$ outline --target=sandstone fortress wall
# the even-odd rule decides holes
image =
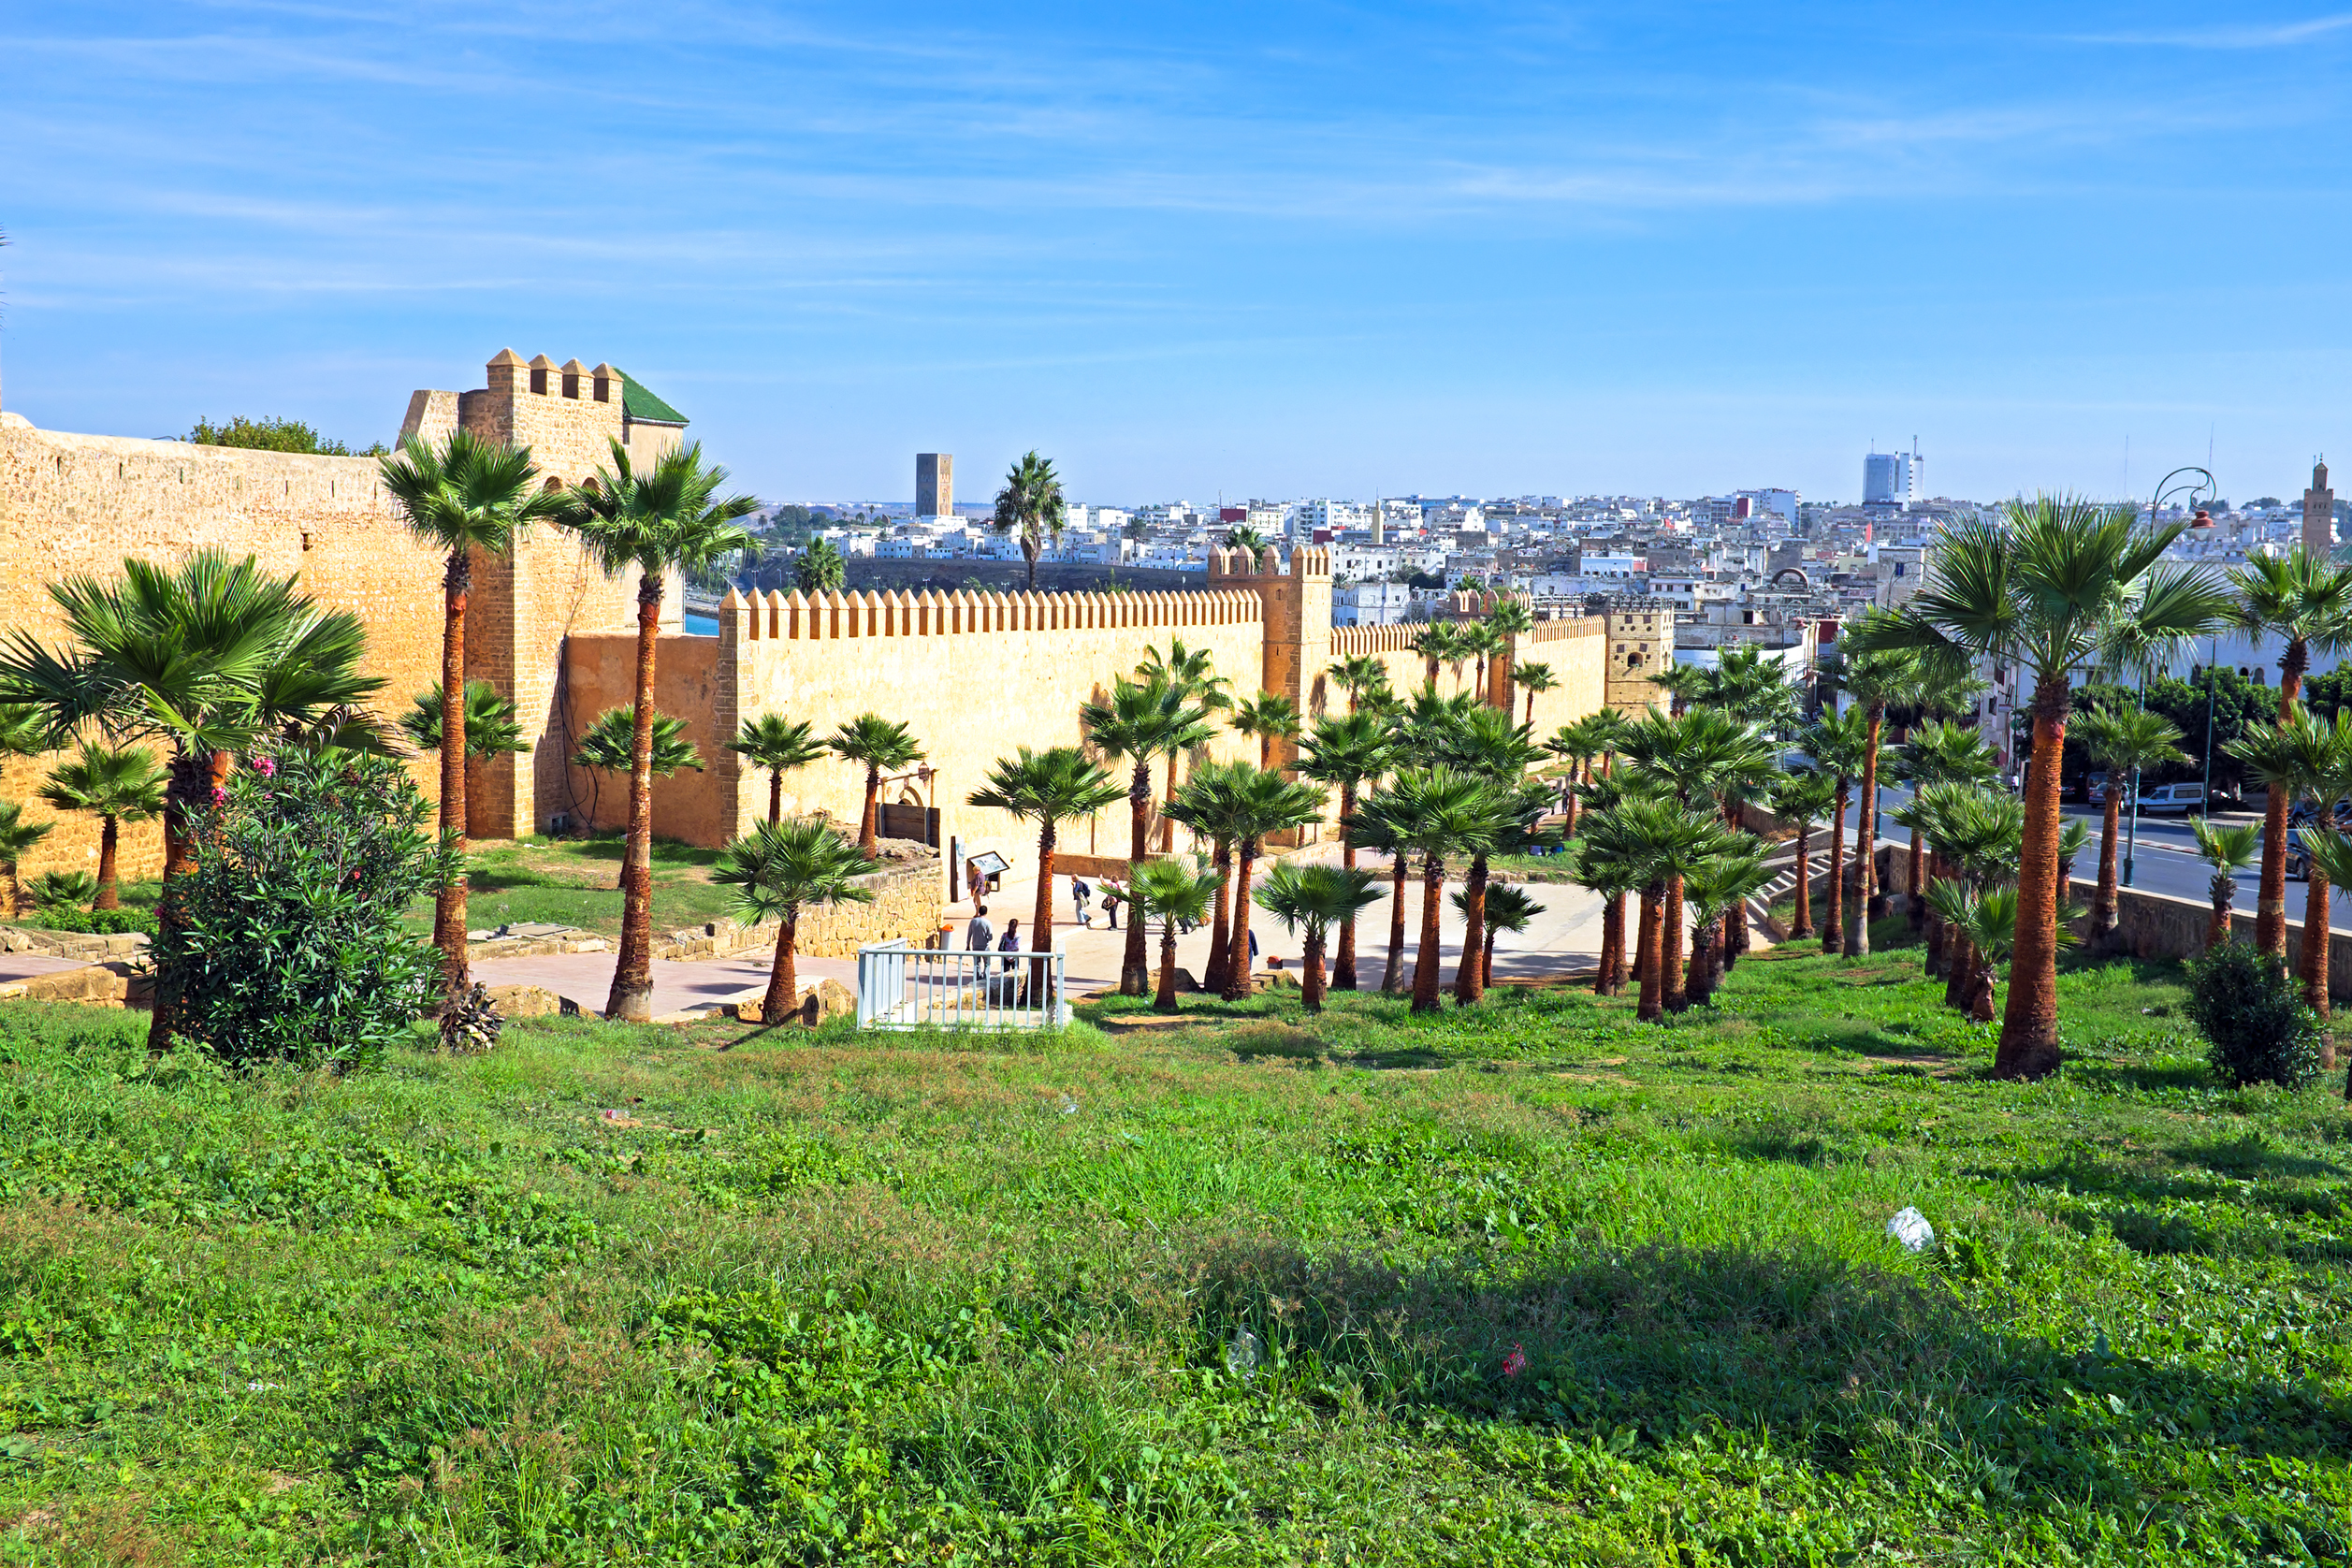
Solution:
[[[767,777],[724,748],[742,720],[768,711],[812,721],[820,734],[869,709],[910,724],[935,776],[893,787],[887,798],[939,808],[941,835],[1033,865],[1035,829],[963,802],[1013,748],[1079,743],[1078,708],[1172,638],[1207,650],[1239,699],[1274,690],[1312,716],[1345,705],[1328,666],[1358,652],[1379,656],[1401,690],[1422,679],[1409,628],[1331,628],[1328,551],[1302,546],[1285,564],[1275,552],[1216,551],[1203,590],[1111,594],[729,595],[716,637],[684,635],[679,585],[670,583],[658,661],[658,706],[686,721],[704,768],[656,783],[656,832],[704,846],[719,845],[766,813]],[[46,588],[66,573],[115,576],[125,556],[167,559],[203,545],[253,555],[329,606],[357,611],[370,626],[369,671],[386,678],[378,707],[391,717],[438,677],[443,620],[442,559],[414,540],[393,512],[372,458],[301,456],[46,431],[0,413],[0,626],[55,643],[62,626]],[[542,524],[507,558],[476,557],[469,612],[467,672],[515,701],[533,752],[486,765],[470,791],[472,836],[496,839],[546,830],[556,819],[616,828],[626,820],[626,783],[569,766],[575,737],[603,711],[632,698],[635,579],[606,579],[566,530]],[[478,390],[414,392],[400,432],[436,441],[457,428],[529,445],[549,484],[583,483],[611,462],[611,441],[641,465],[684,440],[685,418],[612,368],[499,354]],[[1495,685],[1525,718],[1527,696],[1508,684],[1513,660],[1543,659],[1560,683],[1534,704],[1539,736],[1616,696],[1608,627],[1597,618],[1540,623],[1495,663]],[[863,803],[862,771],[825,761],[786,777],[785,807],[854,821]],[[24,875],[94,864],[96,823],[68,816],[23,865]],[[1062,834],[1071,852],[1124,855],[1128,828],[1124,802]],[[152,824],[124,830],[124,874],[152,877],[160,866],[160,832]],[[15,759],[0,768],[0,798],[27,802],[53,759]],[[1224,731],[1205,755],[1256,760],[1256,741]],[[438,778],[430,757],[414,762],[428,792]],[[1286,742],[1274,748],[1278,766],[1296,761]]]

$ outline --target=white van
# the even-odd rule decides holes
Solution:
[[[2142,788],[2138,796],[2135,808],[2141,814],[2154,815],[2179,814],[2185,816],[2192,811],[2202,811],[2205,806],[2205,789],[2201,783],[2177,783]]]

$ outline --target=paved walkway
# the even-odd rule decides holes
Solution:
[[[23,952],[0,953],[0,984],[21,981],[38,976],[65,970],[86,967],[93,961]]]
[[[728,959],[691,962],[657,961],[652,964],[653,985],[652,1010],[657,1022],[714,1011],[723,1004],[763,996],[773,962],[769,954],[754,953]],[[608,951],[486,961],[472,965],[475,979],[486,986],[538,985],[575,1004],[583,1014],[601,1015],[610,991],[617,954]],[[802,956],[796,960],[797,976],[804,986],[829,977],[854,991],[856,960]]]

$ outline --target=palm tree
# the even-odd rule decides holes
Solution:
[[[1181,692],[1188,704],[1212,714],[1232,709],[1231,680],[1215,673],[1209,647],[1188,647],[1181,637],[1171,637],[1167,651],[1149,646],[1135,674],[1145,681],[1157,680]],[[1177,762],[1183,752],[1207,743],[1188,736],[1172,739],[1168,750],[1164,800],[1172,804],[1178,791]],[[1163,820],[1160,853],[1172,851],[1174,819]]]
[[[1634,728],[1626,745],[1627,754],[1670,786],[1678,804],[1690,807],[1715,807],[1723,821],[1730,820],[1733,801],[1764,786],[1773,777],[1779,759],[1759,730],[1717,708],[1693,708],[1677,719],[1654,714]],[[1678,1012],[1686,1003],[1682,953],[1684,899],[1678,863],[1668,870],[1662,918],[1664,1006]]]
[[[1527,784],[1527,771],[1542,753],[1524,729],[1513,726],[1505,711],[1477,706],[1432,733],[1436,758],[1450,766],[1486,780],[1492,788],[1490,804],[1495,816],[1484,848],[1474,849],[1463,889],[1466,921],[1461,959],[1458,965],[1454,993],[1458,1006],[1476,1003],[1483,990],[1484,902],[1489,879],[1489,850],[1517,842],[1542,815],[1549,795],[1543,786]]]
[[[874,868],[875,864],[821,820],[806,818],[787,822],[772,820],[755,823],[751,832],[728,843],[709,878],[715,884],[736,889],[735,906],[754,922],[775,920],[780,922],[770,978],[762,1007],[762,1024],[778,1024],[795,1010],[799,998],[795,961],[798,922],[805,907],[872,901],[873,893],[855,880]]]
[[[582,734],[571,757],[573,766],[618,775],[629,773],[634,764],[634,738],[637,732],[636,710],[630,704],[605,710]],[[686,721],[656,711],[650,719],[650,770],[655,776],[667,777],[684,770],[702,771],[703,764],[695,747],[686,736]]]
[[[1593,814],[1584,839],[1587,856],[1618,868],[1638,893],[1634,972],[1639,988],[1637,1017],[1644,1022],[1658,1020],[1665,1007],[1665,973],[1668,964],[1662,932],[1668,880],[1682,876],[1715,846],[1718,831],[1708,817],[1667,798],[1633,797]]]
[[[151,750],[138,746],[116,749],[83,741],[79,755],[55,766],[37,792],[37,797],[56,809],[97,815],[101,824],[100,852],[93,909],[109,911],[119,907],[117,864],[120,822],[150,820],[163,809],[165,777]]]
[[[2209,891],[2213,909],[2205,945],[2210,948],[2230,938],[2232,924],[2231,909],[2236,891],[2234,874],[2254,862],[2261,844],[2260,829],[2256,823],[2218,825],[2203,816],[2191,821],[2200,856],[2214,868]],[[2334,885],[2352,885],[2331,878]]]
[[[1356,915],[1383,896],[1375,886],[1377,873],[1327,864],[1301,865],[1278,862],[1255,895],[1256,903],[1282,921],[1286,930],[1304,933],[1301,975],[1302,1010],[1311,1014],[1321,1012],[1325,995],[1325,948],[1328,928],[1335,922],[1352,922]]]
[[[2322,720],[2298,702],[2290,704],[2286,719],[2271,726],[2252,729],[2224,749],[2243,763],[2248,774],[2261,780],[2272,796],[2292,806],[2299,799],[2315,801],[2324,820],[2345,788],[2347,753],[2352,753],[2352,710],[2339,711],[2336,723]],[[2314,984],[2314,960],[2317,959],[2316,982],[2319,995],[2325,998],[2327,972],[2323,954],[2327,944],[2329,879],[2315,862],[2310,871],[2301,969],[2307,1002]],[[2316,914],[2320,935],[2315,941],[2310,920]]]
[[[632,568],[639,572],[636,676],[632,711],[639,721],[632,742],[629,825],[622,874],[623,913],[620,944],[605,1015],[633,1022],[649,1020],[651,990],[652,718],[654,714],[656,661],[665,575],[673,570],[690,575],[750,543],[748,534],[733,521],[757,507],[751,496],[719,497],[728,471],[704,462],[699,443],[687,444],[665,454],[641,472],[618,441],[609,441],[611,467],[565,493],[563,517],[581,533],[591,556],[610,577]]]
[[[1322,820],[1322,793],[1310,785],[1285,779],[1279,773],[1242,766],[1231,774],[1233,874],[1232,921],[1223,974],[1222,996],[1232,1002],[1249,995],[1251,977],[1249,933],[1253,871],[1267,836]]]
[[[1827,871],[1825,908],[1821,925],[1824,953],[1837,954],[1842,947],[1840,917],[1843,881],[1841,875],[1845,820],[1853,785],[1861,774],[1868,731],[1867,717],[1856,706],[1841,716],[1826,710],[1799,740],[1800,748],[1815,762],[1818,772],[1835,781],[1834,804],[1830,820],[1830,849]]]
[[[1441,662],[1454,665],[1458,678],[1459,662],[1467,656],[1462,646],[1462,630],[1458,622],[1433,621],[1415,635],[1410,646],[1423,657],[1426,665],[1425,683],[1429,690],[1435,690]]]
[[[2205,631],[2232,611],[2229,598],[2200,571],[2158,564],[2185,524],[2139,530],[2136,510],[2046,497],[2010,503],[2000,523],[1964,523],[1946,530],[1934,554],[1927,582],[1899,613],[1867,621],[1849,634],[1859,648],[1914,647],[2018,667],[2033,677],[2033,733],[2019,890],[2023,913],[1995,1069],[1996,1076],[2039,1078],[2059,1064],[2055,978],[2060,770],[2074,674],[2091,661],[2120,620],[2132,623],[2139,646]]]
[[[1405,986],[1403,957],[1405,938],[1404,890],[1410,876],[1410,848],[1397,836],[1396,825],[1378,812],[1366,809],[1377,796],[1367,796],[1346,820],[1346,841],[1349,847],[1388,858],[1390,882],[1388,936],[1382,984],[1383,994],[1395,995]]]
[[[2301,958],[2303,1000],[2317,1014],[2325,1032],[2330,1020],[2328,887],[2352,887],[2352,839],[2330,825],[2316,825],[2301,829],[2299,835],[2308,857],[2310,881],[2315,891],[2305,920]],[[2336,1055],[2331,1033],[2322,1032],[2321,1067],[2333,1067]],[[2321,817],[2321,824],[2331,824],[2331,817]],[[2338,718],[2352,717],[2340,711]]]
[[[355,613],[325,611],[296,590],[296,579],[262,573],[254,559],[200,549],[167,566],[126,559],[120,582],[76,575],[49,586],[70,642],[55,652],[21,629],[0,643],[0,700],[33,704],[48,717],[50,732],[63,733],[88,722],[119,740],[155,739],[169,745],[163,808],[166,890],[192,864],[186,813],[225,786],[239,748],[277,729],[311,723],[367,701],[384,682],[358,673],[366,644],[364,624]],[[178,1013],[171,974],[158,975],[150,1049],[167,1050]],[[176,901],[165,898],[157,916],[168,928],[179,920]]]
[[[1850,638],[1842,659],[1841,682],[1852,703],[1866,715],[1859,791],[1860,819],[1856,826],[1854,869],[1855,887],[1846,915],[1844,953],[1851,958],[1869,953],[1868,922],[1875,895],[1880,744],[1888,707],[1907,702],[1924,690],[1936,675],[1949,670],[1957,658],[1939,651],[1935,661],[1942,670],[1931,670],[1926,653],[1910,646],[1875,647]],[[1861,632],[1870,619],[1885,612],[1870,612],[1853,631]]]
[[[1328,676],[1347,692],[1349,711],[1353,713],[1373,693],[1384,690],[1389,685],[1386,663],[1375,655],[1359,655],[1331,663],[1328,670]]]
[[[1514,664],[1511,679],[1528,692],[1526,723],[1533,724],[1536,699],[1540,694],[1556,689],[1559,683],[1550,665],[1546,662],[1530,661]]]
[[[1740,834],[1746,844],[1701,860],[1686,877],[1686,900],[1693,910],[1691,968],[1688,1000],[1694,1006],[1708,1003],[1722,969],[1723,950],[1716,929],[1725,922],[1726,912],[1764,887],[1768,879],[1759,841]]]
[[[1343,866],[1353,871],[1357,863],[1358,837],[1354,823],[1358,790],[1386,773],[1393,758],[1393,740],[1387,726],[1372,713],[1352,711],[1344,716],[1320,718],[1301,747],[1298,771],[1303,777],[1339,791],[1338,820],[1342,833]],[[1356,922],[1352,913],[1342,921],[1330,982],[1335,990],[1357,989],[1356,966]]]
[[[1508,709],[1513,706],[1511,688],[1517,675],[1514,668],[1517,640],[1532,631],[1535,621],[1531,601],[1515,594],[1500,594],[1483,623],[1494,642],[1491,654],[1490,678],[1487,700],[1499,708]]]
[[[1651,674],[1651,682],[1666,693],[1669,699],[1668,717],[1679,718],[1691,704],[1693,697],[1712,685],[1709,673],[1701,666],[1672,662],[1672,655],[1669,651],[1662,655],[1666,661]]]
[[[1270,545],[1271,542],[1258,530],[1247,524],[1241,524],[1228,529],[1223,539],[1224,548],[1248,551],[1254,563]]]
[[[1998,765],[1992,749],[1976,728],[1944,720],[1921,724],[1909,733],[1895,760],[1895,777],[1913,787],[1916,806],[1916,791],[1933,783],[1989,784],[1998,776]],[[1914,931],[1924,923],[1926,913],[1926,885],[1936,875],[1932,858],[1924,853],[1930,835],[1905,817],[1904,824],[1912,828],[1910,852],[1910,918]],[[1928,975],[1937,974],[1937,954],[1931,942]]]
[[[813,597],[820,593],[840,591],[846,584],[846,562],[837,546],[830,540],[819,538],[811,540],[799,556],[794,565],[794,588],[805,596]]]
[[[2229,575],[2238,597],[2227,612],[2229,623],[2251,640],[2275,635],[2283,639],[2277,719],[2284,725],[2297,698],[2312,653],[2337,654],[2352,646],[2352,567],[2340,566],[2298,545],[2282,556],[2255,555]],[[2257,947],[2284,958],[2286,951],[2286,873],[2288,803],[2274,792],[2266,800],[2263,852],[2258,888],[2255,936]]]
[[[53,831],[55,823],[33,823],[22,820],[22,803],[0,802],[0,897],[4,897],[8,915],[13,919],[24,914],[22,892],[19,880],[20,859]]]
[[[1146,864],[1152,795],[1151,768],[1154,756],[1201,743],[1207,738],[1206,709],[1191,704],[1186,694],[1161,678],[1133,682],[1120,676],[1108,702],[1089,702],[1080,707],[1080,723],[1090,743],[1108,760],[1130,762],[1128,796],[1131,818],[1129,876],[1131,889]],[[1142,995],[1150,983],[1142,921],[1131,919],[1125,938],[1119,991],[1122,995]]]
[[[2138,707],[2096,709],[2084,714],[2075,730],[2086,755],[2107,766],[2098,875],[2090,921],[2090,936],[2095,945],[2106,937],[2117,922],[2117,861],[2121,808],[2131,779],[2143,768],[2190,761],[2179,746],[2183,732],[2160,714]]]
[[[1124,794],[1103,768],[1076,747],[1057,747],[1039,752],[1024,746],[1013,758],[1000,758],[990,770],[985,786],[967,797],[973,806],[1001,810],[1038,825],[1038,840],[1036,904],[1032,927],[1032,951],[1052,952],[1053,854],[1060,822],[1092,816]]]
[[[560,496],[533,486],[537,472],[529,448],[482,439],[460,428],[436,451],[419,436],[407,436],[399,454],[378,459],[382,482],[401,518],[421,542],[445,555],[442,721],[444,732],[464,735],[466,618],[474,551],[496,557],[510,553],[517,530],[535,518],[556,516],[561,506]],[[467,963],[467,882],[462,873],[439,891],[434,942],[443,954],[444,984],[453,995],[470,985]],[[442,746],[440,830],[463,847],[467,830],[467,751],[463,746]]]
[[[469,823],[475,818],[471,796],[480,781],[481,765],[491,757],[530,753],[533,748],[522,739],[515,704],[499,693],[495,686],[486,680],[469,680],[460,698],[464,719],[466,813]],[[440,681],[415,695],[411,709],[400,716],[397,726],[421,750],[439,752],[446,706]]]
[[[728,744],[728,749],[743,757],[751,765],[769,773],[768,822],[781,821],[781,781],[783,775],[826,757],[830,748],[813,737],[811,721],[790,721],[776,713],[766,713],[744,721],[736,737]]]
[[[1442,765],[1401,771],[1380,793],[1359,806],[1358,816],[1379,823],[1383,835],[1407,855],[1420,858],[1423,881],[1419,945],[1414,972],[1412,1011],[1438,1011],[1442,955],[1440,921],[1447,857],[1491,849],[1498,820],[1493,787],[1485,779]]]
[[[1175,860],[1154,860],[1144,863],[1135,873],[1129,888],[1135,905],[1130,922],[1139,926],[1151,918],[1161,922],[1159,966],[1154,1010],[1172,1013],[1178,1009],[1175,982],[1177,929],[1180,924],[1198,924],[1205,919],[1221,882],[1214,870],[1202,870]]]
[[[899,772],[924,759],[924,751],[906,724],[868,712],[842,724],[824,744],[841,759],[864,765],[864,791],[858,841],[861,852],[872,857],[877,840],[878,808],[883,774]]]
[[[1534,916],[1543,913],[1545,908],[1521,888],[1514,884],[1497,883],[1486,889],[1482,911],[1484,933],[1480,964],[1482,987],[1492,988],[1492,967],[1500,933],[1522,934]],[[1469,901],[1466,889],[1457,889],[1448,896],[1452,907],[1467,920]]]
[[[1818,771],[1795,771],[1782,777],[1774,786],[1769,802],[1775,816],[1794,825],[1795,868],[1794,909],[1788,937],[1793,940],[1811,936],[1809,841],[1814,820],[1835,810],[1840,791],[1838,779]]]
[[[1052,462],[1032,450],[1014,463],[995,498],[993,526],[999,531],[1016,531],[1027,570],[1027,591],[1036,593],[1037,562],[1048,540],[1057,541],[1065,524],[1066,509],[1061,483]]]
[[[1260,746],[1260,769],[1272,768],[1274,742],[1290,739],[1300,733],[1301,719],[1297,705],[1285,695],[1263,691],[1256,698],[1244,701],[1234,711],[1230,722],[1236,732],[1257,738]]]
[[[53,744],[51,721],[46,710],[38,704],[28,703],[0,703],[0,756],[34,756],[51,749]]]
[[[2025,803],[2003,791],[1940,783],[1922,790],[1918,803],[1940,857],[1949,861],[1959,893],[1974,894],[2014,880],[2021,854],[2025,816]],[[1941,924],[1945,940],[1946,1006],[1968,1011],[1983,982],[1982,954],[1975,950],[1967,920],[1950,918],[1951,898],[1940,882],[1930,890],[1930,908]]]
[[[1477,674],[1472,691],[1476,704],[1486,704],[1490,702],[1488,688],[1493,662],[1503,652],[1506,645],[1503,636],[1487,621],[1475,620],[1459,623],[1456,649],[1459,659],[1450,665],[1459,690],[1462,689],[1462,664],[1474,662]]]

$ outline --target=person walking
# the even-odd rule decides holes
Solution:
[[[1091,889],[1082,878],[1074,876],[1070,879],[1076,922],[1082,928],[1091,928],[1089,907]]]
[[[990,951],[995,941],[995,932],[985,905],[976,905],[974,914],[966,928],[965,936],[966,951]]]
[[[1101,886],[1100,894],[1106,914],[1108,929],[1118,930],[1117,914],[1125,896],[1121,889],[1114,883],[1107,881]]]
[[[998,952],[1008,955],[1001,960],[1001,969],[1008,974],[1012,973],[1019,960],[1012,955],[1020,953],[1022,945],[1019,933],[1020,922],[1017,917],[1009,920],[1006,931],[996,944]]]

